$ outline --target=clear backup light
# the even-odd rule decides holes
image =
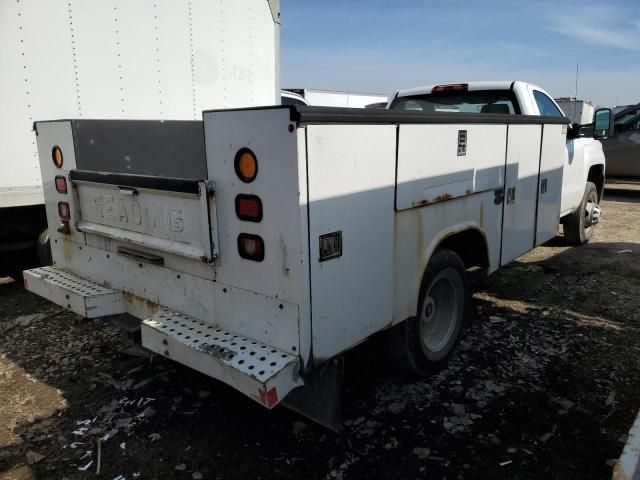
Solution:
[[[242,258],[259,262],[263,260],[265,254],[264,241],[260,236],[246,233],[242,233],[238,235],[237,241],[239,254]]]
[[[58,212],[61,219],[67,221],[70,219],[70,208],[69,203],[65,202],[58,202]]]

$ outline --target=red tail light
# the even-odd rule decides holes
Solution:
[[[62,194],[66,194],[67,192],[67,185],[66,178],[63,176],[56,176],[55,179],[55,184],[57,192]]]
[[[462,83],[463,84],[458,84],[438,85],[432,88],[432,94],[437,93],[463,92],[468,92],[468,84]]]
[[[70,218],[70,208],[68,203],[66,202],[59,202],[58,205],[58,211],[59,215],[62,220],[69,220]]]
[[[243,258],[255,261],[262,261],[264,258],[265,249],[264,248],[264,242],[262,238],[256,235],[241,233],[237,239],[239,255]]]
[[[247,221],[258,222],[262,221],[263,215],[262,204],[261,200],[258,196],[252,195],[240,194],[235,197],[235,204],[236,214],[239,219]]]

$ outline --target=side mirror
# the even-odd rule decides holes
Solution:
[[[595,139],[602,140],[609,138],[613,134],[614,124],[613,117],[611,109],[607,108],[603,108],[596,110],[594,116],[594,131],[593,136]]]

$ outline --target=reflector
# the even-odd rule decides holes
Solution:
[[[55,184],[57,192],[62,194],[66,194],[67,192],[67,187],[66,178],[63,176],[56,176],[55,179]]]
[[[257,195],[238,194],[235,199],[235,203],[236,215],[242,220],[256,222],[261,222],[263,215],[261,199]]]

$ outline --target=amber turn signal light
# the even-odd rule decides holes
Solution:
[[[52,152],[52,159],[54,163],[54,164],[57,168],[61,168],[63,164],[63,155],[60,147],[56,145],[56,146],[53,147]]]
[[[234,162],[234,167],[237,175],[243,182],[248,183],[252,182],[256,178],[258,171],[258,163],[255,155],[249,148],[241,148],[236,154]]]

